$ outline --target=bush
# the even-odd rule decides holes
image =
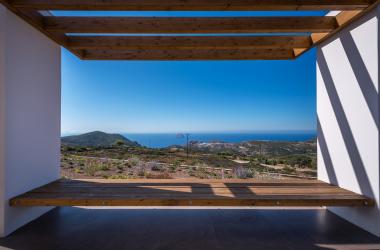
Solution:
[[[130,158],[129,161],[130,165],[131,163],[131,166],[136,166],[140,165],[141,162],[139,158],[133,157],[135,158]]]
[[[163,172],[161,173],[146,173],[145,177],[149,179],[170,179],[172,178],[168,172]]]
[[[123,146],[125,145],[125,142],[121,140],[117,140],[114,144],[116,146],[120,146],[118,147]]]
[[[156,163],[152,163],[151,170],[154,171],[162,171],[163,169],[164,168],[160,165]]]
[[[243,179],[247,178],[247,173],[246,169],[240,166],[238,167],[237,167],[233,169],[234,175],[238,178]]]
[[[295,169],[288,166],[285,166],[282,170],[283,173],[288,174],[292,174],[296,172],[296,170]]]
[[[177,166],[173,165],[170,165],[169,167],[169,171],[173,173],[177,170]]]
[[[110,169],[110,167],[108,165],[104,164],[102,164],[100,168],[100,170],[105,171],[109,171]]]

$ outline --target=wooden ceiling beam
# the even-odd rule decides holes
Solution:
[[[302,55],[310,49],[322,43],[328,39],[332,37],[340,31],[366,14],[375,9],[380,4],[380,0],[377,0],[370,6],[364,10],[360,11],[361,10],[351,11],[343,11],[339,13],[339,14],[335,16],[338,27],[332,31],[327,33],[313,33],[310,37],[313,43],[311,47],[306,50],[305,50],[300,53],[296,53],[295,51],[295,56],[298,57]]]
[[[219,33],[266,33],[283,32],[287,33],[298,32],[329,32],[333,30],[338,26],[335,17],[301,16],[303,17],[44,17],[44,28],[49,31],[55,31],[69,33],[103,33],[158,34],[188,33],[192,34]]]
[[[12,4],[16,7],[21,8],[32,8],[40,10],[102,10],[117,11],[121,10],[132,11],[167,11],[171,10],[190,11],[222,11],[226,10],[235,11],[277,10],[348,10],[363,9],[372,3],[372,0],[168,0],[164,1],[160,0],[11,0]]]
[[[0,0],[0,3],[4,5],[6,7],[12,12],[24,20],[33,27],[51,39],[58,44],[64,47],[80,58],[82,57],[82,51],[80,50],[71,50],[71,49],[67,47],[67,37],[64,33],[60,32],[50,32],[44,29],[44,18],[37,10],[27,9],[22,9],[16,8],[12,5],[10,0]]]
[[[181,50],[204,49],[210,50],[217,49],[244,49],[267,48],[309,48],[312,44],[311,39],[307,36],[69,36],[68,42],[68,46],[74,49],[119,50],[150,50],[155,49],[170,50]]]
[[[292,49],[256,49],[252,50],[84,50],[83,60],[157,60],[165,61],[170,60],[285,60],[294,59],[294,54]]]

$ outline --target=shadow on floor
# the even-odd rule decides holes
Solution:
[[[194,249],[198,250],[209,249],[284,249],[380,249],[380,239],[343,220],[326,210],[320,209],[219,209],[90,209],[71,207],[64,207],[55,209],[27,225],[5,238],[0,239],[0,246],[12,249],[50,249],[126,249],[130,250],[139,249],[149,250],[180,249]]]

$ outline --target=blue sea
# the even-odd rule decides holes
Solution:
[[[316,137],[316,132],[275,132],[271,133],[189,133],[189,140],[192,141],[210,142],[214,141],[231,142],[235,143],[239,142],[255,140],[272,141],[306,141],[312,139]],[[167,147],[173,145],[185,145],[187,139],[178,137],[177,134],[173,133],[150,134],[148,133],[143,134],[123,133],[122,135],[131,140],[139,143],[140,145],[153,148],[160,148]]]

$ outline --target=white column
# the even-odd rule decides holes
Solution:
[[[41,33],[13,14],[0,4],[0,236],[6,236],[21,226],[43,214],[51,208],[38,207],[30,208],[15,208],[8,205],[9,199],[20,194],[59,178],[60,136],[60,96],[61,68],[60,47]]]
[[[377,8],[336,34],[333,38],[327,40],[317,48],[317,103],[318,125],[318,179],[335,184],[341,187],[367,196],[376,200],[377,205],[372,208],[328,208],[333,212],[349,221],[380,237],[380,178],[379,155],[380,150],[379,143],[379,59],[379,26],[380,8]]]

